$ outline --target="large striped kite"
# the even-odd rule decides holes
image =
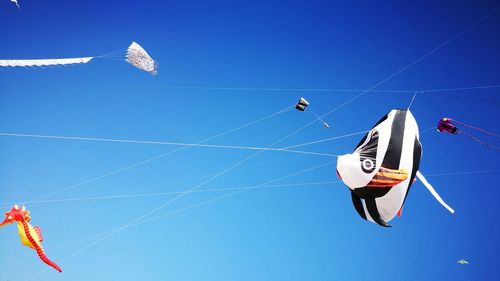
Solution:
[[[350,189],[353,204],[360,217],[386,227],[390,227],[388,222],[401,213],[402,209],[410,188],[417,176],[438,201],[451,212],[455,212],[441,198],[418,170],[422,154],[422,148],[419,138],[419,130],[415,119],[409,110],[403,109],[394,109],[377,122],[356,147],[353,153],[339,156],[337,164],[337,174]]]

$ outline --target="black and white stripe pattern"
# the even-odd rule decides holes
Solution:
[[[338,157],[337,170],[339,175],[350,190],[354,207],[362,218],[376,223],[383,226],[390,226],[386,223],[393,219],[402,207],[408,194],[409,190],[418,170],[422,153],[422,149],[419,140],[419,132],[417,123],[411,112],[405,109],[394,109],[382,118],[362,140],[358,145],[353,153]],[[391,187],[375,188],[367,186],[381,167],[396,170],[406,170],[409,174],[408,178]]]

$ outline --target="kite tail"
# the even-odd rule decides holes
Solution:
[[[47,257],[43,251],[38,251],[39,247],[37,247],[37,252],[41,260],[48,265],[52,267],[59,272],[62,272],[62,269],[54,262]]]
[[[46,264],[52,267],[58,271],[58,272],[62,272],[61,268],[54,262],[49,259],[45,254],[44,251],[41,246],[31,235],[29,226],[27,222],[22,220],[22,224],[25,232],[28,239],[35,249],[40,259]]]
[[[495,137],[500,138],[500,135],[484,130],[480,128],[465,124],[455,120],[452,121],[455,122],[465,127],[467,127],[481,132]]]
[[[453,214],[455,211],[447,204],[444,201],[435,190],[432,186],[418,170],[416,173],[416,175],[420,180],[423,184],[429,191],[440,204],[444,207],[451,213]]]
[[[469,137],[475,141],[490,148],[500,151],[500,148],[489,144],[484,142],[480,140],[468,133],[463,131],[461,131],[459,132]]]

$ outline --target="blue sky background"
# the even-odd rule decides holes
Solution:
[[[153,77],[121,61],[100,59],[85,65],[47,68],[0,69],[0,132],[187,142],[193,143],[260,118],[294,104],[303,95],[319,115],[328,112],[423,55],[474,23],[498,5],[498,1],[307,1],[20,1],[21,11],[7,0],[0,1],[0,58],[15,59],[94,56],[125,48],[134,40],[141,44],[160,64],[159,75]],[[394,219],[390,230],[361,220],[352,206],[348,189],[341,183],[311,184],[336,181],[335,162],[315,170],[280,181],[273,184],[312,183],[304,186],[264,188],[242,193],[125,230],[73,256],[98,239],[83,239],[120,227],[175,196],[29,204],[34,224],[42,227],[47,255],[63,268],[62,275],[50,269],[30,280],[490,280],[499,274],[498,179],[499,154],[464,137],[441,134],[432,129],[440,118],[446,116],[499,133],[499,89],[445,92],[440,95],[419,94],[411,107],[420,127],[424,153],[420,170],[456,212],[453,216],[440,206],[419,181],[413,186],[401,218]],[[175,149],[169,146],[0,137],[0,204],[27,201]],[[416,90],[493,85],[500,85],[500,10],[437,52],[377,88],[387,90]],[[203,177],[223,170],[256,153],[251,151],[202,148],[191,148],[47,198],[57,199],[155,192],[185,191],[203,182]],[[408,106],[413,93],[381,93],[374,90],[326,117],[332,128],[324,129],[319,121],[274,147],[282,147],[366,130],[391,109]],[[265,151],[240,167],[204,185],[200,189],[253,186],[336,160],[331,157]],[[315,119],[311,113],[291,111],[209,142],[219,144],[265,147]],[[46,268],[34,251],[20,244],[15,225],[0,229],[0,280],[26,280]],[[337,154],[350,153],[359,140],[360,135],[300,148],[309,151]],[[356,92],[318,92],[173,89],[183,87],[317,88],[360,89]],[[232,192],[214,191],[187,195],[156,213],[173,212]],[[436,174],[496,170],[492,173],[440,176]],[[499,144],[498,138],[478,135],[486,141]],[[466,267],[455,263],[462,257],[470,262]],[[7,212],[11,204],[0,207]]]

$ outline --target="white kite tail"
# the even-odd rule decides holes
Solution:
[[[440,196],[435,190],[433,187],[418,170],[416,174],[416,175],[419,179],[434,197],[436,200],[450,212],[453,214],[455,211],[447,204],[444,201]]]
[[[52,59],[39,59],[17,60],[0,60],[0,67],[36,67],[51,66],[62,65],[79,64],[86,63],[92,60],[94,57],[83,57],[79,58],[74,58]]]
[[[11,2],[13,2],[17,7],[19,11],[20,9],[20,7],[18,3],[18,0],[11,0]]]

